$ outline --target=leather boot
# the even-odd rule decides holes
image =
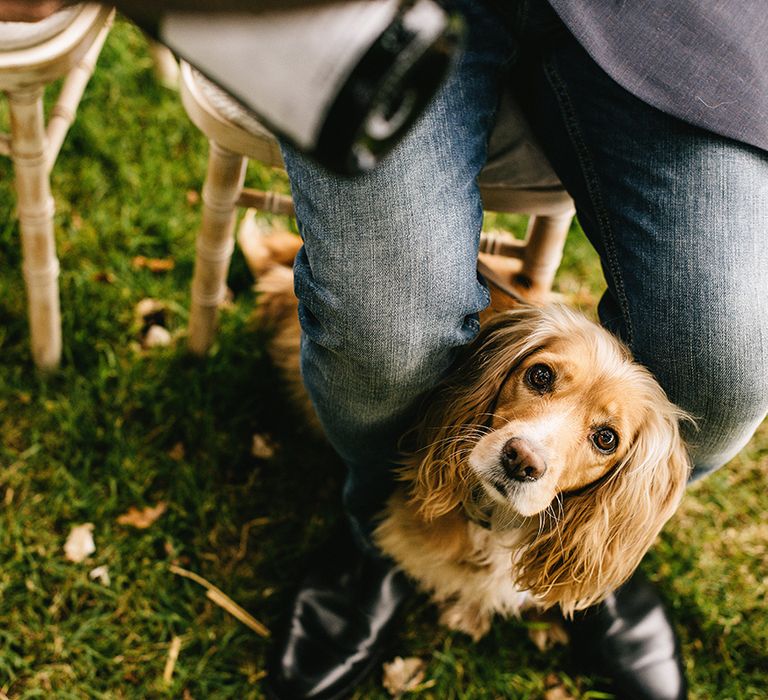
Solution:
[[[681,659],[678,640],[660,597],[649,581],[639,572],[635,572],[630,580],[603,602],[575,615],[574,620],[566,622],[575,656],[582,669],[593,671],[611,679],[613,691],[620,700],[684,700],[687,696],[687,685]]]
[[[267,663],[266,689],[270,697],[281,700],[337,700],[350,694],[383,658],[395,630],[403,604],[413,590],[405,575],[389,560],[359,549],[349,536],[341,536],[330,544],[314,561],[292,601],[289,617],[279,626]]]

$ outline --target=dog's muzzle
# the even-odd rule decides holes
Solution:
[[[504,444],[501,450],[500,463],[505,475],[511,480],[520,483],[528,483],[537,481],[546,473],[547,467],[542,457],[538,454],[527,440],[517,437],[513,437]]]

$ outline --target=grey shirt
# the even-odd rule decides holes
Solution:
[[[592,57],[612,78],[635,96],[665,112],[719,134],[768,150],[768,0],[549,0],[551,5],[577,39]]]

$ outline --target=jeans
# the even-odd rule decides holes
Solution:
[[[470,26],[466,49],[456,69],[417,125],[376,170],[350,179],[333,176],[287,146],[283,147],[304,245],[295,263],[295,288],[300,304],[303,376],[327,436],[348,467],[343,504],[357,530],[366,533],[394,484],[392,472],[399,438],[415,418],[418,397],[433,386],[448,369],[457,348],[471,341],[479,329],[477,316],[490,298],[475,269],[482,211],[476,179],[486,159],[488,142],[501,90],[513,86],[557,174],[575,200],[579,221],[600,257],[608,288],[597,309],[602,323],[628,343],[638,360],[652,370],[672,400],[697,417],[698,428],[687,433],[696,479],[722,466],[744,446],[768,411],[768,153],[691,126],[642,103],[611,80],[570,35],[543,0],[508,2],[503,17],[481,3],[460,1]]]

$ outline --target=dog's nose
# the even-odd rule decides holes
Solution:
[[[521,438],[512,438],[503,445],[501,456],[501,465],[508,478],[518,482],[534,482],[541,478],[546,471],[546,464],[527,441]]]

